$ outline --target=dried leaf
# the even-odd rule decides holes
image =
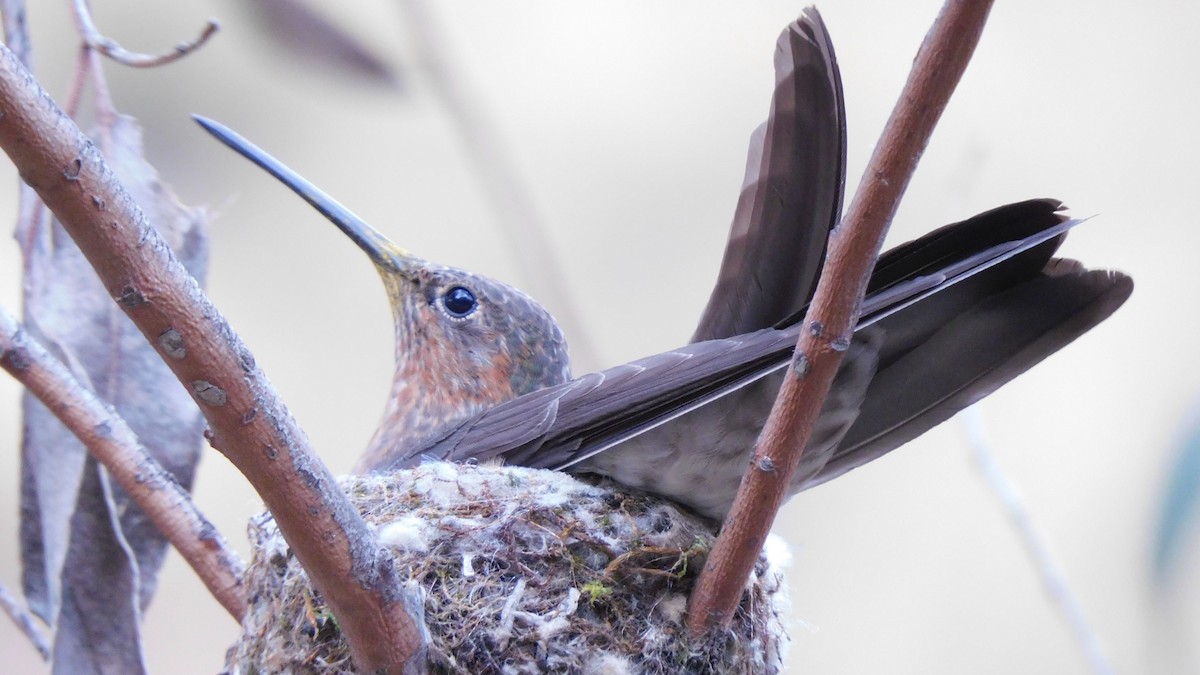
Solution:
[[[27,395],[24,402],[25,422],[22,456],[21,538],[24,588],[31,609],[56,628],[55,663],[69,673],[112,657],[113,672],[125,672],[134,654],[141,663],[136,631],[140,612],[151,600],[167,542],[123,491],[92,471],[84,448],[38,401]],[[25,241],[25,321],[27,328],[128,421],[145,446],[185,486],[190,486],[201,445],[202,417],[186,391],[108,294],[83,256],[57,222],[42,222]],[[118,117],[113,127],[96,134],[112,168],[181,261],[202,283],[207,251],[204,212],[182,206],[142,156],[141,130],[132,118]],[[97,618],[108,628],[88,625]],[[104,608],[98,616],[86,614]]]
[[[63,595],[52,660],[56,673],[128,673],[132,675],[146,672],[139,633],[141,611],[136,600],[139,584],[138,568],[128,543],[121,535],[119,524],[112,516],[118,513],[107,473],[89,456],[85,461],[77,506],[72,518],[70,547],[67,557],[69,564],[63,569]],[[105,586],[97,585],[101,577]]]

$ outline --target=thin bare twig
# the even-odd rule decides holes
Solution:
[[[1115,670],[1105,655],[1101,642],[1089,625],[1081,606],[1072,592],[1064,574],[1055,561],[1046,542],[1035,526],[1028,510],[1000,466],[986,438],[982,416],[978,406],[972,406],[961,412],[960,417],[974,460],[1000,506],[1009,517],[1023,546],[1039,576],[1046,593],[1070,629],[1092,673],[1096,675],[1114,675]]]
[[[32,48],[28,33],[26,17],[25,4],[23,0],[0,0],[0,14],[3,18],[4,36],[5,43],[14,53],[26,68],[32,71]]]
[[[534,203],[530,190],[521,177],[514,160],[501,141],[502,136],[491,122],[478,95],[470,90],[464,75],[455,68],[445,46],[445,40],[425,0],[403,0],[399,3],[405,13],[416,60],[455,126],[480,178],[484,191],[505,234],[504,240],[532,286],[531,291],[552,308],[556,319],[569,337],[573,361],[599,368],[599,355],[567,290],[569,286],[557,256],[550,250],[548,230]]]
[[[45,661],[50,661],[50,645],[49,640],[32,615],[3,584],[0,584],[0,606],[26,636]]]
[[[24,67],[32,72],[32,47],[27,27],[25,3],[21,0],[0,0],[0,14],[3,18],[4,41],[18,58]],[[23,253],[23,259],[28,260],[33,243],[31,238],[38,230],[34,226],[43,215],[44,208],[39,198],[23,181],[18,180],[18,216],[14,231],[14,235]]]
[[[76,58],[75,66],[69,86],[67,95],[62,106],[65,113],[74,120],[78,114],[92,67],[92,48],[85,44],[79,46]]]
[[[86,447],[180,553],[217,600],[239,622],[247,608],[242,583],[244,565],[217,530],[196,507],[187,491],[142,447],[127,423],[74,378],[66,367],[24,331],[14,317],[0,306],[0,365],[40,400]]]
[[[123,65],[142,68],[154,67],[174,62],[201,47],[220,29],[219,22],[214,19],[209,19],[199,36],[191,41],[179,43],[174,47],[173,51],[157,55],[132,52],[125,49],[118,43],[100,33],[92,19],[87,0],[73,0],[76,22],[82,38],[89,47]]]
[[[912,71],[868,164],[858,190],[841,223],[831,234],[829,254],[806,319],[808,329],[801,332],[793,359],[721,533],[690,596],[688,626],[694,635],[726,624],[738,602],[796,468],[834,376],[849,345],[864,290],[892,217],[937,121],[973,53],[991,6],[991,0],[947,0],[914,60]]]
[[[108,154],[111,149],[111,132],[119,115],[106,79],[98,51],[85,43],[81,55],[83,74],[90,74],[92,83],[93,95],[92,99],[98,124],[103,142],[102,148],[103,154]]]
[[[104,162],[101,154],[5,47],[0,47],[0,146],[62,224],[95,269],[106,288],[188,390],[209,422],[211,442],[246,476],[272,512],[282,533],[315,585],[329,603],[350,646],[357,666],[362,670],[392,672],[419,669],[426,641],[419,598],[404,588],[390,552],[380,547],[255,363],[254,358],[174,255]]]

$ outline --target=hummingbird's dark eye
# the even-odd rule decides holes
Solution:
[[[477,300],[473,292],[462,286],[453,286],[446,291],[442,296],[442,303],[447,313],[456,318],[464,318],[474,312],[478,305]]]

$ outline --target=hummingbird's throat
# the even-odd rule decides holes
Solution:
[[[449,343],[440,331],[428,329],[429,323],[403,326],[397,324],[397,368],[382,420],[360,465],[378,467],[372,458],[405,456],[422,448],[451,429],[485,410],[516,397],[511,384],[511,359],[502,351],[479,358],[469,350]]]

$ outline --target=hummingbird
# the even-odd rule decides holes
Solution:
[[[661,495],[719,522],[728,512],[801,330],[824,329],[805,318],[830,235],[840,218],[845,176],[846,132],[841,79],[830,38],[818,13],[810,7],[781,34],[775,54],[776,85],[767,121],[752,134],[746,174],[718,279],[689,345],[597,372],[573,378],[565,337],[549,312],[522,291],[485,276],[427,261],[398,246],[286,166],[228,128],[196,115],[196,120],[218,139],[276,177],[327,217],[369,255],[384,283],[394,314],[396,371],[382,421],[357,467],[360,472],[395,470],[429,460],[495,462],[605,476],[629,487]],[[878,259],[860,307],[859,321],[789,489],[789,496],[871,461],[927,431],[1041,361],[1111,315],[1133,292],[1130,277],[1053,257],[1068,231],[1082,221],[1068,219],[1056,199],[1033,199],[996,208],[889,250]]]

